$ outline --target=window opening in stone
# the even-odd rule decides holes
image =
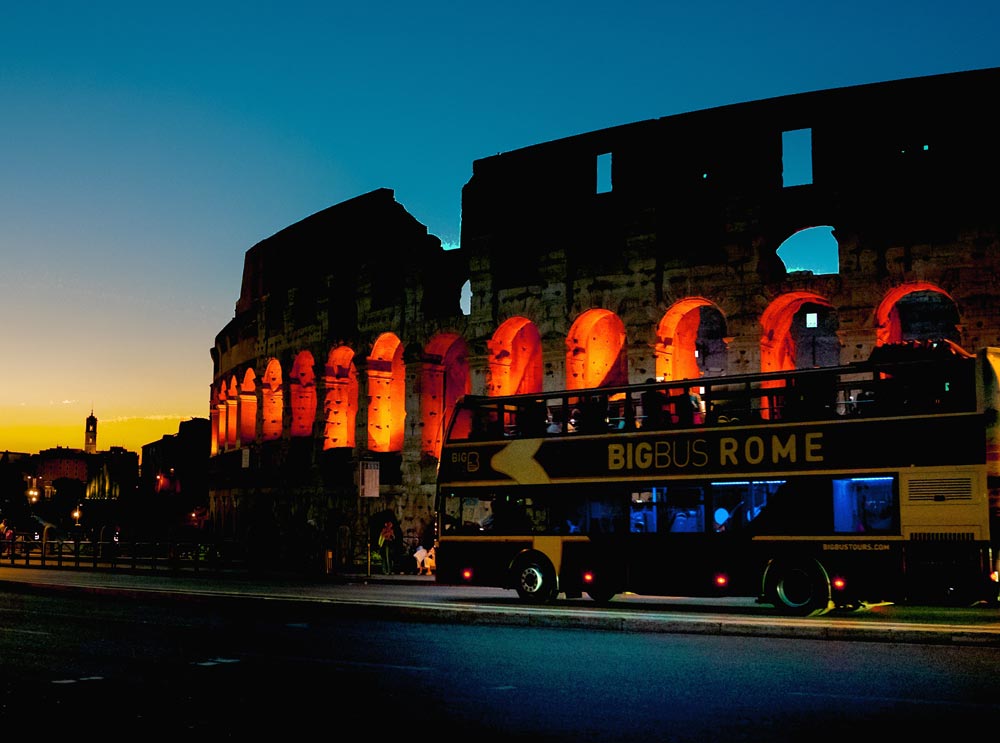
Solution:
[[[612,153],[602,153],[597,156],[597,194],[612,192]]]
[[[262,385],[262,440],[267,441],[280,439],[283,431],[283,401],[282,372],[280,364],[277,360],[272,358],[268,363],[261,381]]]
[[[782,168],[783,186],[787,187],[812,184],[813,180],[812,169],[812,152],[811,129],[806,129],[791,130],[782,132]]]
[[[835,274],[839,272],[839,248],[831,226],[826,225],[805,228],[794,233],[779,246],[776,253],[783,262],[788,273]]]
[[[472,297],[471,282],[472,281],[468,280],[463,284],[461,291],[460,308],[463,314],[467,316],[471,313],[471,301]]]

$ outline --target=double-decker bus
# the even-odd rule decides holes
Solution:
[[[878,346],[867,361],[843,366],[509,396],[467,396],[456,404],[440,457],[437,492],[437,582],[513,588],[523,601],[546,602],[562,595],[605,602],[622,593],[686,596],[751,596],[785,614],[818,615],[836,607],[878,602],[928,604],[996,602],[998,593],[993,493],[1000,487],[999,348],[987,348],[974,355],[945,340]]]

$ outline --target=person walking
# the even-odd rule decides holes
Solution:
[[[394,544],[396,536],[392,521],[386,520],[379,536],[379,547],[381,558],[383,574],[391,574],[392,570],[392,563]]]

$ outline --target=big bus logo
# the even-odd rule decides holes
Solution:
[[[479,468],[479,456],[478,452],[473,451],[471,452],[452,452],[451,459],[452,464],[457,465],[463,468],[468,472],[476,472]]]

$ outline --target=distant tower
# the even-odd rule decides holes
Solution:
[[[97,454],[97,419],[94,415],[92,410],[90,415],[86,418],[85,447],[85,453],[90,454]]]

